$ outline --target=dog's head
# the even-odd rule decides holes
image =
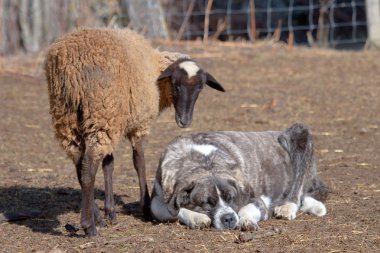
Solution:
[[[178,215],[179,209],[184,208],[197,212],[205,214],[211,218],[213,227],[217,229],[235,229],[239,220],[237,213],[240,208],[247,203],[249,196],[248,191],[244,191],[232,178],[226,179],[220,177],[208,176],[208,177],[188,183],[184,182],[179,182],[175,187],[174,193],[169,201],[168,208],[169,212],[174,216]]]

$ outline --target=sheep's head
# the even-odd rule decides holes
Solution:
[[[216,90],[224,92],[225,91],[221,84],[220,85],[213,76],[206,72],[201,68],[191,59],[180,59],[168,66],[161,74],[158,79],[158,81],[168,78],[171,78],[171,89],[172,99],[175,110],[175,116],[177,125],[182,128],[189,127],[192,121],[192,117],[194,106],[200,92],[203,88],[205,84]]]

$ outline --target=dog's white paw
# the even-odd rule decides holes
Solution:
[[[249,204],[240,209],[240,210],[238,214],[239,218],[238,227],[242,230],[246,231],[251,230],[255,230],[259,229],[258,222],[258,220],[259,222],[261,217],[261,213],[259,209],[253,204]]]
[[[178,216],[180,221],[192,229],[199,229],[209,227],[211,224],[211,220],[207,215],[189,210],[187,209],[181,208]]]
[[[275,217],[290,220],[292,220],[296,218],[296,214],[298,210],[298,206],[294,203],[290,202],[288,202],[283,205],[279,206],[276,206],[274,209],[274,213]]]
[[[300,209],[303,212],[305,212],[313,214],[320,217],[326,215],[327,211],[325,205],[321,202],[311,197],[307,196],[306,196],[303,201],[302,205]]]
[[[255,221],[247,217],[241,217],[239,220],[238,225],[237,227],[243,231],[252,231],[257,230],[259,229],[259,225],[258,225],[257,221]]]
[[[203,214],[199,214],[192,216],[190,220],[189,221],[188,226],[193,229],[199,229],[209,227],[211,224],[211,220],[207,215]]]

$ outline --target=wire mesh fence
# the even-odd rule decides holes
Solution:
[[[309,44],[320,39],[317,35],[319,29],[325,29],[328,46],[335,47],[363,46],[367,38],[365,0],[214,0],[209,14],[209,27],[207,36],[212,37],[216,34],[219,40],[235,40],[240,38],[250,40],[272,36],[275,31],[279,31],[279,39],[285,41],[289,38],[289,32],[294,35],[294,44]],[[181,26],[184,26],[182,39],[194,39],[204,36],[204,23],[208,0],[184,0],[176,4],[170,1],[166,1],[165,8],[169,27],[175,31],[179,31]]]
[[[37,52],[63,34],[81,27],[129,27],[143,34],[149,38],[166,38],[189,40],[200,38],[206,39],[231,40],[252,40],[269,38],[291,42],[296,45],[304,44],[338,48],[361,48],[367,41],[367,23],[366,10],[376,10],[379,6],[379,0],[248,0],[107,0],[58,0],[54,1],[46,0],[0,0],[0,55],[11,55],[20,52]],[[379,27],[380,21],[378,20],[369,27]]]

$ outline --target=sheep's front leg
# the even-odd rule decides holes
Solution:
[[[105,186],[105,198],[104,202],[105,210],[105,216],[111,224],[116,222],[116,216],[113,191],[113,186],[112,177],[114,166],[114,161],[113,154],[109,154],[111,155],[108,155],[103,159],[102,166],[104,176]]]
[[[99,210],[96,205],[94,199],[94,188],[95,178],[100,159],[94,159],[94,155],[87,151],[84,155],[82,163],[82,167],[79,174],[82,191],[82,202],[81,221],[81,225],[85,232],[87,236],[96,236],[97,232],[95,225],[95,221],[97,221],[100,215]]]
[[[145,161],[143,148],[142,143],[142,139],[140,139],[135,141],[135,143],[132,147],[133,151],[133,160],[134,166],[137,172],[139,180],[140,192],[140,206],[143,212],[144,216],[145,219],[149,220],[151,219],[150,208],[150,199],[147,186],[145,168]]]

